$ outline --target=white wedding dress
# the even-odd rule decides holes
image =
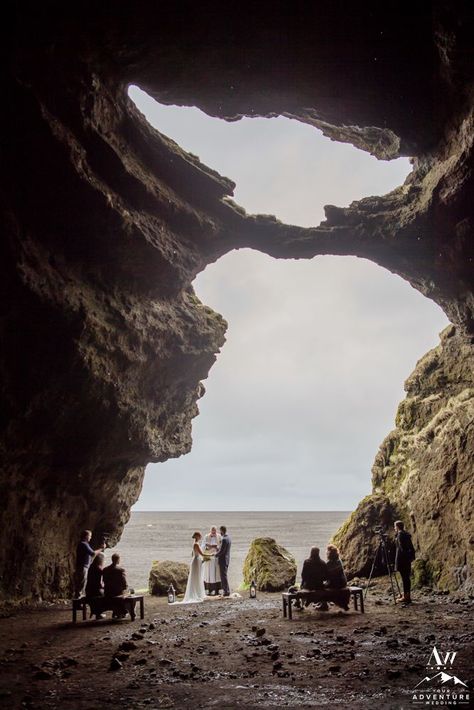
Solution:
[[[195,551],[193,546],[193,557],[187,582],[184,599],[181,603],[194,603],[203,602],[206,597],[204,584],[203,565],[202,557]]]

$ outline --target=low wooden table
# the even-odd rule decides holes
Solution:
[[[144,618],[144,595],[131,595],[117,598],[125,607],[130,616],[132,621],[136,619],[135,606],[137,602],[139,603],[140,613],[140,619]],[[72,607],[73,623],[77,623],[77,612],[82,610],[82,619],[86,621],[87,615],[87,606],[90,606],[90,601],[85,596],[77,599],[72,599]],[[115,599],[113,598],[102,597],[98,599],[101,612],[109,610],[113,610],[116,608]]]
[[[283,611],[284,618],[292,619],[292,603],[298,599],[307,600],[314,602],[326,601],[326,592],[330,590],[319,590],[311,592],[286,592],[282,593]],[[363,589],[352,585],[349,589],[351,598],[353,599],[354,609],[356,611],[360,610],[361,613],[365,613],[363,594]]]

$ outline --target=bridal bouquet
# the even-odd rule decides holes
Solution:
[[[203,564],[210,561],[211,560],[213,556],[211,555],[203,554],[202,564]]]

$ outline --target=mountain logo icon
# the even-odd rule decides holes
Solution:
[[[418,683],[415,688],[422,686],[441,685],[450,685],[455,686],[460,685],[467,688],[468,686],[456,676],[448,674],[442,671],[431,677],[427,676]]]

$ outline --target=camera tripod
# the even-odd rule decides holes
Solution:
[[[379,533],[380,540],[373,561],[364,596],[366,597],[368,592],[376,564],[378,559],[381,558],[382,566],[385,564],[390,580],[391,587],[394,603],[396,603],[396,594],[395,587],[397,588],[399,596],[401,592],[397,578],[390,562],[389,557],[386,538],[383,534]]]

